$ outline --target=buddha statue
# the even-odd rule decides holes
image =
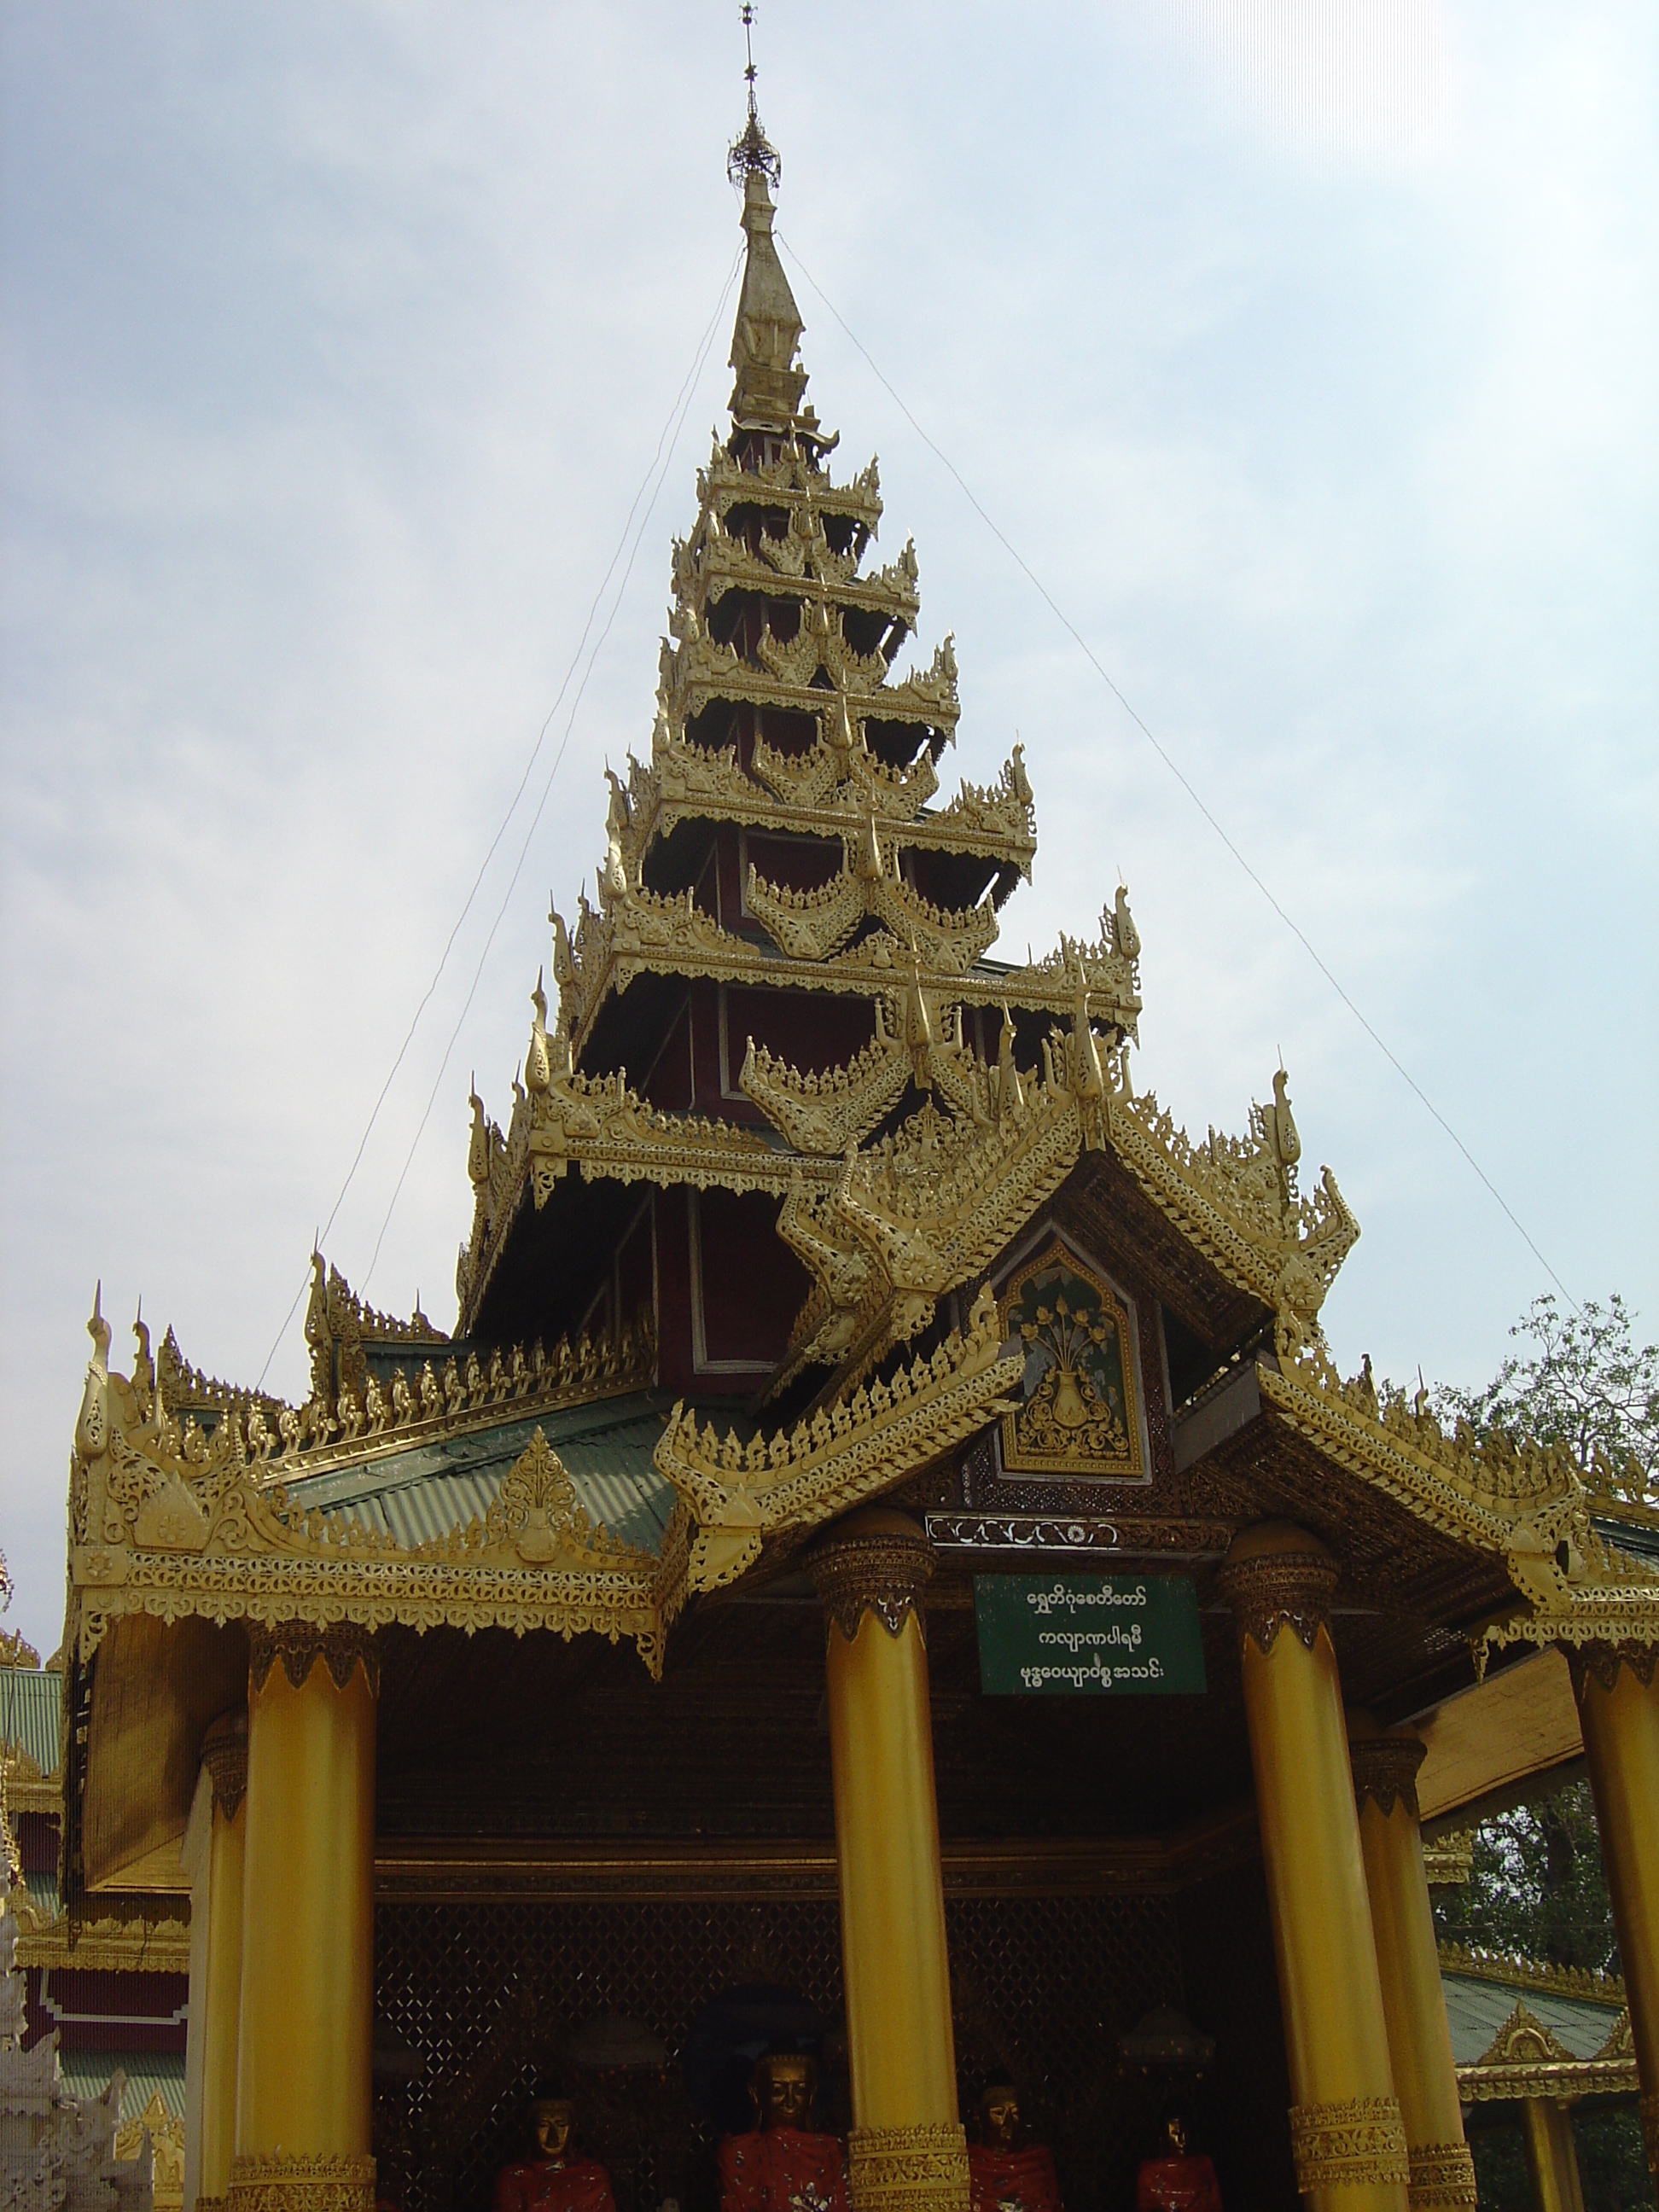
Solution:
[[[1206,2155],[1189,2154],[1185,2124],[1179,2116],[1170,2118],[1166,2124],[1167,2147],[1158,2156],[1143,2160],[1139,2171],[1136,2212],[1222,2212],[1222,2201],[1213,2165]]]
[[[722,2212],[849,2212],[842,2145],[835,2136],[812,2131],[812,2117],[817,2089],[817,2065],[810,2055],[776,2051],[762,2057],[752,2071],[749,2087],[757,2122],[755,2132],[722,2137],[718,2153]]]
[[[979,2100],[977,2139],[969,2144],[972,2212],[1060,2212],[1060,2199],[1054,2160],[1048,2147],[1025,2142],[1018,2088],[1008,2077],[997,2078],[987,2085]]]
[[[503,2167],[496,2178],[493,2212],[615,2212],[610,2177],[603,2164],[574,2154],[575,2106],[550,2084],[538,2084],[533,2094],[529,2114],[530,2157]]]

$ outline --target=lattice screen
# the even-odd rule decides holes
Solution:
[[[791,1901],[395,1905],[381,1907],[377,1927],[377,2011],[419,2063],[416,2076],[377,2082],[377,2144],[383,2193],[409,2212],[487,2212],[494,2172],[519,2150],[527,2094],[538,2074],[563,2073],[580,2103],[583,2143],[611,2167],[619,2212],[653,2212],[670,2195],[688,2212],[714,2212],[712,2146],[684,2094],[678,2063],[693,2020],[720,1990],[758,1979],[789,1985],[836,2024],[843,2018],[837,1908],[832,1899]],[[1152,2005],[1181,2001],[1176,1911],[1167,1899],[952,1900],[947,1911],[957,2011],[957,2046],[964,2118],[991,2070],[1006,2066],[1023,2086],[1030,2122],[1054,2148],[1068,2212],[1130,2203],[1145,2120],[1116,2075],[1115,2037]],[[672,2057],[660,2078],[573,2073],[563,2065],[566,2038],[601,2008],[634,2017],[665,2042]],[[819,2094],[819,2125],[843,2133],[848,2123],[844,2046],[832,2035]]]

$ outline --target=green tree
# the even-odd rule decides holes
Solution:
[[[1450,1941],[1525,1956],[1541,1962],[1614,1972],[1620,1970],[1610,1905],[1589,1784],[1583,1778],[1530,1799],[1481,1823],[1474,1832],[1473,1868],[1467,1886],[1434,1893],[1439,1931]]]
[[[1510,1333],[1517,1344],[1485,1390],[1436,1392],[1436,1411],[1443,1420],[1462,1419],[1481,1437],[1498,1429],[1566,1447],[1584,1473],[1613,1482],[1625,1498],[1659,1506],[1659,1346],[1637,1346],[1633,1316],[1616,1291],[1603,1306],[1593,1302],[1565,1315],[1552,1295],[1539,1297]],[[1474,1832],[1473,1870],[1467,1887],[1435,1893],[1437,1927],[1448,1939],[1563,1966],[1621,1971],[1589,1782],[1580,1779],[1540,1793],[1481,1823]],[[1582,2107],[1573,2118],[1587,2212],[1620,2212],[1655,2203],[1638,2122],[1633,2112],[1604,2105]],[[1495,2124],[1474,2139],[1484,2212],[1523,2212],[1532,2199],[1517,2133]]]
[[[1510,1333],[1524,1350],[1505,1357],[1491,1384],[1474,1394],[1445,1387],[1435,1394],[1437,1413],[1465,1419],[1480,1436],[1498,1428],[1565,1446],[1586,1472],[1599,1460],[1649,1502],[1659,1505],[1659,1346],[1636,1346],[1633,1316],[1616,1291],[1604,1307],[1590,1300],[1578,1311],[1563,1315],[1553,1295],[1540,1296]]]

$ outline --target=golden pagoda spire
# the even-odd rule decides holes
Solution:
[[[747,124],[728,153],[728,176],[744,192],[743,225],[748,240],[745,267],[730,359],[736,378],[729,405],[738,425],[787,429],[797,416],[808,375],[794,361],[804,325],[773,241],[774,206],[770,190],[781,179],[781,158],[764,135],[757,112],[751,42],[752,4],[741,9],[747,49]]]

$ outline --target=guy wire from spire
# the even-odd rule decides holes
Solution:
[[[319,1235],[313,1237],[313,1249],[319,1249],[326,1239],[348,1193],[364,1154],[371,1133],[393,1081],[402,1064],[422,1015],[434,992],[462,925],[477,896],[489,866],[495,853],[521,799],[549,729],[562,704],[575,672],[605,592],[629,539],[629,532],[634,526],[635,514],[662,460],[665,442],[669,437],[672,425],[674,437],[677,441],[696,379],[706,357],[712,333],[717,325],[739,266],[744,251],[744,246],[740,241],[722,286],[715,308],[694,353],[691,367],[675,396],[665,417],[650,463],[634,496],[617,542],[608,566],[596,592],[581,634],[557,695],[541,726],[526,763],[519,785],[505,812],[489,848],[459,916],[449,934],[436,967],[422,996],[416,1007],[407,1032],[391,1069],[372,1109],[350,1166],[326,1221]],[[312,1279],[311,1270],[307,1263],[307,1272],[280,1326],[261,1370],[256,1389],[262,1389],[267,1374],[289,1326],[301,1298],[308,1288]],[[536,817],[538,821],[545,805],[548,793],[550,790],[553,776],[556,775],[558,765],[563,756],[564,748],[568,740],[569,726],[568,723],[565,733],[544,789]],[[501,916],[498,913],[495,924],[492,927],[489,941],[485,945],[485,957],[489,950],[489,942],[492,942]],[[422,1132],[432,1109],[432,1101],[430,1097],[420,1127]],[[515,868],[513,881],[515,885],[525,854],[521,852],[519,863]],[[449,1054],[453,1051],[455,1038],[453,1034],[446,1053],[444,1063],[447,1066]],[[478,977],[475,975],[472,988],[468,996],[467,1007],[471,1006],[472,994],[476,991]],[[611,617],[607,620],[605,635],[608,635],[611,623],[614,621],[616,608],[613,605]],[[634,551],[637,551],[639,535],[635,534]],[[657,493],[653,493],[651,506],[654,507]],[[380,1236],[383,1239],[386,1224],[383,1222]],[[403,1176],[407,1174],[409,1163],[406,1159]],[[633,556],[630,553],[628,568],[631,570]],[[375,1252],[377,1256],[380,1248],[380,1240],[377,1239]],[[403,1178],[400,1175],[398,1190],[401,1190]],[[572,715],[573,720],[576,706],[573,702]],[[586,678],[585,675],[582,688],[586,687]],[[593,663],[590,659],[588,674]],[[394,1192],[393,1201],[395,1206],[397,1193]],[[386,1221],[391,1219],[389,1208]],[[658,484],[659,493],[660,489],[660,478]],[[416,1139],[418,1145],[420,1131]],[[599,648],[595,647],[595,658]],[[463,1019],[466,1009],[463,1008]],[[603,635],[599,643],[603,644]],[[483,963],[481,960],[479,972]]]
[[[916,434],[943,465],[984,524],[1018,566],[1195,805],[1215,834],[1377,1048],[1449,1138],[1576,1314],[1583,1310],[1465,1142],[1392,1050],[1234,841],[1159,738],[1139,714],[1034,570],[987,511],[956,466],[922,426],[802,260],[798,250],[776,232],[776,243],[792,256],[803,276]]]

